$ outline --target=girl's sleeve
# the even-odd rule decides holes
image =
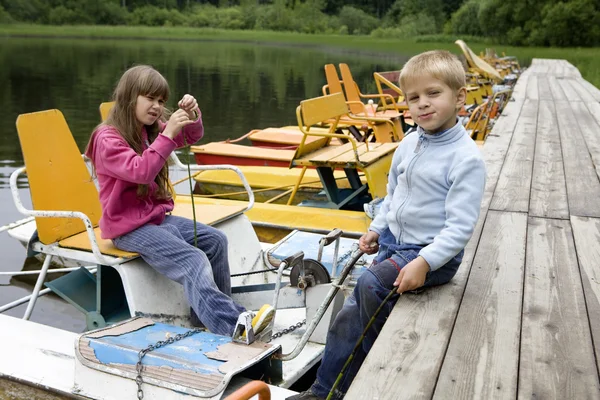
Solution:
[[[182,129],[181,133],[176,136],[174,140],[178,148],[183,147],[187,145],[191,145],[195,143],[203,137],[204,131],[203,123],[202,119],[202,115],[198,107],[196,110],[198,113],[198,117],[194,123],[186,126]]]
[[[133,150],[122,137],[115,135],[102,135],[96,139],[94,154],[94,162],[98,173],[105,174],[126,181],[139,184],[149,184],[153,182],[165,163],[172,151],[175,150],[175,142],[163,135],[159,135],[153,143],[140,155]]]

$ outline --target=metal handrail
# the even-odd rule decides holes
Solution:
[[[115,265],[120,264],[129,259],[127,258],[120,257],[116,258],[112,257],[110,259],[105,257],[101,252],[96,239],[93,225],[89,217],[84,213],[77,211],[38,210],[30,210],[24,207],[20,198],[18,191],[17,182],[19,175],[25,172],[27,168],[23,167],[14,171],[10,177],[10,183],[11,191],[14,203],[18,211],[26,216],[39,217],[62,218],[77,218],[83,221],[92,248],[92,252],[100,265]]]
[[[237,167],[232,165],[223,164],[221,165],[189,165],[190,170],[196,171],[211,170],[231,170],[235,172],[241,180],[244,187],[248,194],[248,204],[245,210],[246,211],[250,210],[253,206],[255,202],[254,194],[247,180],[241,170]],[[183,170],[187,170],[188,166],[184,165],[179,159],[175,153],[176,152],[172,152],[170,157],[174,164],[179,168]]]

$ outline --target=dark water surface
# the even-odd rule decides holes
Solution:
[[[206,133],[202,143],[239,137],[252,129],[296,124],[295,109],[301,100],[320,95],[325,81],[323,66],[327,63],[348,63],[363,94],[376,92],[372,72],[398,69],[406,59],[398,56],[363,54],[335,48],[318,48],[278,45],[264,45],[250,43],[104,40],[37,39],[0,39],[0,108],[4,115],[0,122],[0,226],[22,218],[14,206],[9,187],[9,174],[24,164],[15,127],[18,114],[56,108],[63,112],[80,149],[85,147],[91,131],[100,121],[98,107],[101,102],[109,100],[115,84],[124,70],[135,64],[151,64],[168,79],[172,95],[167,105],[173,105],[185,93],[194,94],[203,112]],[[83,314],[53,295],[39,299],[31,320],[78,332],[85,328]],[[0,271],[18,271],[24,267],[25,249],[5,233],[0,233]],[[29,294],[32,289],[32,282],[0,275],[0,306]],[[21,318],[27,305],[23,305],[6,313]],[[20,193],[28,204],[28,190],[25,183]]]

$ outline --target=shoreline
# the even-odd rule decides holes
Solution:
[[[128,40],[188,42],[224,42],[320,49],[338,52],[350,51],[368,56],[408,57],[430,49],[444,49],[456,54],[461,54],[460,49],[454,43],[454,37],[445,35],[404,38],[376,38],[371,36],[326,34],[306,34],[294,32],[285,32],[246,30],[226,30],[210,28],[176,27],[116,26],[85,25],[59,26],[24,24],[0,24],[0,37],[6,40],[31,38],[89,40]],[[515,47],[491,44],[484,38],[475,41],[471,38],[467,43],[472,50],[477,53],[484,51],[486,47],[493,47],[499,55],[503,53],[516,57],[522,66],[528,66],[533,58],[566,59],[579,69],[585,79],[600,88],[600,68],[596,62],[600,57],[600,48],[561,48]]]

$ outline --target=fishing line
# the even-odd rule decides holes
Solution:
[[[327,397],[326,400],[331,400],[334,393],[339,384],[340,383],[344,373],[354,358],[355,355],[362,342],[366,336],[366,334],[385,304],[389,301],[394,294],[396,294],[396,289],[392,289],[386,297],[381,303],[376,311],[369,321],[363,332],[361,336],[355,345],[353,350],[351,354],[346,361],[336,380]]]

